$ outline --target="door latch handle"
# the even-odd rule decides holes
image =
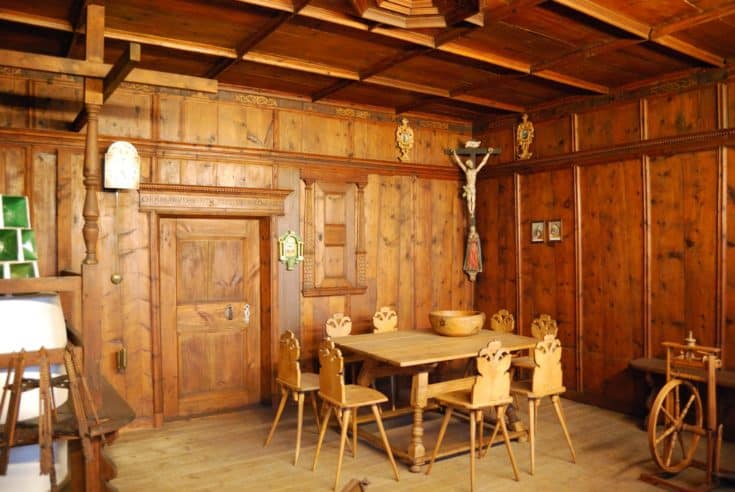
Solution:
[[[243,308],[243,320],[245,325],[249,327],[251,315],[251,309],[250,304],[246,303]]]
[[[225,318],[228,320],[233,320],[234,316],[234,311],[232,305],[227,305],[224,311]]]

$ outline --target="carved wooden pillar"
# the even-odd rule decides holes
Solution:
[[[305,184],[304,203],[305,210],[304,215],[305,219],[304,228],[304,250],[303,273],[303,290],[315,289],[314,269],[315,257],[315,235],[314,212],[314,179],[304,179]]]
[[[85,106],[88,116],[84,170],[84,184],[86,191],[83,212],[85,222],[83,228],[83,235],[86,249],[85,264],[97,264],[97,243],[99,232],[98,220],[99,216],[99,206],[97,196],[101,181],[100,174],[100,163],[98,145],[98,117],[101,105],[87,102]],[[88,83],[100,82],[101,90],[101,81],[89,79]]]
[[[365,220],[364,215],[364,190],[367,184],[366,182],[357,182],[357,197],[356,204],[355,225],[357,233],[356,262],[356,282],[357,286],[367,286],[366,271],[366,266],[367,254],[365,244],[365,237],[364,224]]]

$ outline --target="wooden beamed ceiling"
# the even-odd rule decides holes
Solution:
[[[412,111],[471,120],[548,107],[556,101],[601,94],[653,82],[692,70],[728,68],[728,61],[735,56],[735,43],[724,43],[719,40],[735,38],[735,0],[712,0],[695,4],[685,0],[651,0],[645,3],[608,0],[481,0],[477,12],[447,15],[445,27],[405,29],[392,13],[371,8],[369,18],[362,18],[351,0],[232,0],[213,3],[200,0],[118,0],[105,3],[105,64],[123,63],[132,74],[147,69],[211,79],[253,90],[288,93],[310,100],[377,106],[401,113]],[[0,0],[0,35],[0,45],[12,50],[75,59],[84,59],[84,0],[61,0],[56,2]],[[140,61],[117,62],[131,42],[141,46]],[[41,48],[46,40],[50,46],[64,47],[52,54]]]

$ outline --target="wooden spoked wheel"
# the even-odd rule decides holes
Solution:
[[[692,462],[700,437],[706,433],[703,424],[703,414],[701,398],[696,387],[688,381],[673,379],[663,386],[653,403],[648,423],[648,435],[650,450],[654,460],[661,470],[671,473],[677,473],[684,469]]]

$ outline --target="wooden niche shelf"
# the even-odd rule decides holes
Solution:
[[[329,182],[301,176],[305,183],[305,208],[304,212],[305,226],[303,280],[303,296],[308,297],[360,294],[366,292],[366,260],[364,222],[364,191],[367,180],[354,180],[350,182]]]

